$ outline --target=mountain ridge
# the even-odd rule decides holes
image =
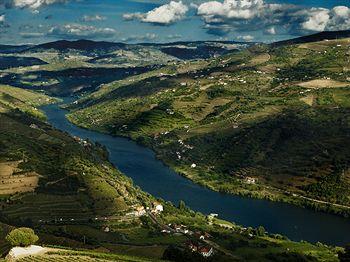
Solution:
[[[291,39],[280,41],[275,42],[270,45],[275,46],[277,47],[283,45],[298,44],[312,42],[316,42],[326,40],[330,40],[346,38],[350,37],[350,30],[343,30],[339,31],[325,31],[309,35],[299,37]]]

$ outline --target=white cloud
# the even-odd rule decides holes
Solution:
[[[271,28],[267,28],[266,31],[267,34],[274,35],[276,34],[276,30],[275,27],[269,27]]]
[[[239,40],[243,40],[249,42],[255,39],[254,38],[252,35],[244,35],[242,36],[238,36],[237,39]]]
[[[312,8],[310,11],[309,9],[306,17],[306,21],[302,23],[302,28],[309,31],[321,31],[328,30],[332,31],[341,30],[346,30],[350,29],[350,8],[343,6],[337,6],[332,9],[316,8]]]
[[[94,15],[84,15],[81,19],[81,21],[86,22],[101,21],[107,20],[106,19],[106,17],[105,16],[101,16],[101,15],[96,14]]]
[[[118,33],[115,29],[111,28],[97,28],[93,26],[90,26],[78,24],[65,24],[67,25],[59,26],[55,26],[50,29],[49,30],[48,35],[63,38],[79,39],[82,38],[109,38],[114,36]]]
[[[226,0],[220,1],[208,1],[199,5],[197,13],[203,20],[205,24],[204,28],[211,34],[222,35],[227,34],[233,31],[240,32],[244,32],[263,31],[267,34],[274,35],[279,31],[292,34],[304,34],[306,31],[313,32],[328,30],[343,30],[350,29],[350,8],[343,6],[337,6],[332,9],[320,8],[309,8],[301,6],[288,4],[278,4],[269,2],[262,0]]]
[[[171,1],[170,3],[163,5],[152,10],[146,13],[134,13],[124,14],[123,17],[126,20],[132,20],[136,19],[146,23],[151,23],[161,25],[167,25],[172,24],[184,18],[189,9],[182,1],[176,2],[178,1]]]
[[[222,35],[230,33],[232,31],[245,32],[258,31],[258,30],[267,32],[268,28],[271,34],[273,27],[276,32],[275,25],[283,25],[287,17],[292,17],[292,13],[297,9],[295,5],[285,4],[266,3],[264,0],[224,0],[223,2],[215,1],[211,1],[203,3],[198,7],[197,14],[202,18],[205,23],[205,27],[210,34]]]
[[[11,0],[10,3],[12,5],[15,7],[22,8],[27,8],[36,9],[42,6],[49,5],[57,3],[64,3],[68,0]]]
[[[251,19],[259,15],[260,11],[265,6],[263,0],[224,0],[223,3],[216,1],[211,1],[201,4],[198,8],[198,14],[204,18],[206,22],[220,22],[227,19]]]
[[[350,10],[348,7],[344,6],[337,6],[332,9],[332,10],[336,16],[337,16],[345,18],[349,18]]]
[[[314,8],[310,10],[308,17],[306,21],[302,23],[302,28],[306,30],[313,31],[324,31],[330,18],[329,11],[328,9],[318,8]]]
[[[331,17],[327,25],[327,30],[346,30],[350,29],[350,8],[349,8],[345,6],[336,6],[331,10],[330,15]]]

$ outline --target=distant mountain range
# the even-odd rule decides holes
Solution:
[[[238,50],[246,47],[252,44],[252,43],[229,41],[201,41],[185,42],[159,43],[147,43],[131,44],[100,41],[82,40],[72,41],[61,40],[37,45],[10,46],[4,45],[0,45],[0,53],[35,52],[52,49],[60,52],[75,51],[81,53],[95,53],[101,55],[105,55],[109,53],[121,50],[133,50],[142,48],[159,50],[165,54],[180,59],[188,60],[191,59],[204,59],[225,54],[234,50]]]
[[[74,50],[81,51],[106,52],[114,50],[127,49],[138,46],[139,47],[150,47],[157,48],[163,51],[164,53],[169,54],[182,59],[204,58],[208,58],[214,54],[219,55],[225,53],[229,48],[228,46],[234,45],[237,47],[242,46],[246,47],[255,43],[228,41],[182,41],[166,43],[146,43],[130,44],[118,42],[95,41],[82,39],[74,41],[62,40],[36,45],[0,45],[0,53],[11,53],[31,51],[46,49],[54,49],[60,51]],[[333,39],[350,37],[350,30],[345,30],[341,31],[326,31],[296,38],[275,42],[270,45],[277,46],[310,42],[314,42]],[[209,53],[207,55],[201,54],[197,54],[205,51]],[[190,49],[193,54],[189,55],[189,49]],[[195,49],[199,49],[196,52]],[[193,53],[198,53],[194,55]]]

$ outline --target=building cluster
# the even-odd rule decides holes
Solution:
[[[181,225],[175,224],[168,224],[168,227],[171,228],[173,232],[178,233],[189,235],[193,235],[193,232],[187,228],[187,226],[180,224]]]
[[[162,204],[158,202],[153,202],[155,203],[152,203],[151,207],[145,207],[140,205],[136,205],[132,206],[133,211],[130,212],[125,215],[129,216],[140,217],[146,215],[148,211],[149,212],[155,215],[159,214],[164,211],[164,208]]]
[[[88,141],[76,136],[73,137],[75,141],[76,141],[81,145],[86,146],[84,147],[91,146],[91,142],[90,144]]]
[[[146,211],[145,207],[140,205],[135,206],[137,205],[133,206],[133,208],[134,210],[126,214],[127,215],[128,215],[136,217],[140,217],[146,215],[147,212]]]
[[[195,232],[190,230],[187,226],[180,224],[168,224],[168,226],[161,231],[162,233],[169,234],[173,233],[176,234],[181,234],[189,236],[193,240],[186,242],[186,248],[187,248],[193,252],[196,252],[200,254],[204,257],[209,257],[213,255],[214,253],[214,249],[210,246],[203,243],[202,242],[210,238],[211,236],[209,233],[205,232],[195,231]]]
[[[164,211],[164,209],[163,205],[158,202],[156,202],[152,203],[152,205],[151,210],[148,206],[147,209],[150,209],[150,212],[154,214],[159,214]]]
[[[203,244],[198,242],[193,241],[189,241],[187,244],[187,246],[192,252],[196,252],[198,253],[204,257],[209,257],[213,255],[214,253],[214,251],[212,247],[208,245]]]
[[[246,183],[249,184],[256,184],[257,180],[257,178],[250,177],[246,177],[245,180]]]

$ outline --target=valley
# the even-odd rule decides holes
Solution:
[[[24,258],[18,261],[65,261],[74,258],[78,261],[137,261],[178,260],[184,257],[194,261],[338,261],[337,253],[344,250],[334,245],[344,245],[350,241],[343,233],[349,228],[350,201],[349,180],[349,95],[349,50],[350,39],[345,37],[274,45],[227,42],[203,42],[127,45],[116,43],[85,41],[61,41],[35,46],[3,47],[0,57],[5,61],[0,69],[0,191],[0,251],[4,256],[10,249],[4,237],[15,227],[29,226],[39,235],[39,245],[55,250],[40,256]]]
[[[155,71],[158,75],[148,73],[107,84],[95,93],[83,97],[68,107],[71,112],[68,116],[69,120],[80,126],[109,134],[128,137],[156,151],[158,157],[177,172],[197,183],[217,191],[244,196],[287,202],[348,217],[350,209],[348,186],[349,125],[347,120],[349,112],[349,39],[343,39],[278,46],[257,45],[242,51],[207,60],[198,66],[196,61],[185,62],[173,67],[173,73]]]
[[[15,227],[24,226],[34,228],[39,237],[39,244],[53,250],[48,253],[24,258],[18,261],[50,261],[74,259],[78,261],[91,261],[95,258],[99,261],[155,261],[164,257],[168,249],[176,245],[175,253],[180,255],[184,252],[195,260],[200,259],[200,255],[196,253],[186,253],[188,241],[200,241],[202,245],[214,245],[216,251],[212,260],[231,261],[233,251],[235,260],[256,259],[284,256],[309,259],[318,258],[333,260],[340,249],[324,245],[315,245],[304,242],[293,242],[280,235],[265,233],[264,229],[247,228],[193,211],[180,202],[178,208],[167,201],[155,198],[133,185],[132,181],[113,167],[107,160],[108,154],[105,147],[98,143],[62,132],[42,121],[48,117],[49,122],[51,117],[47,108],[53,108],[48,102],[58,102],[28,90],[19,102],[15,99],[23,90],[7,87],[7,93],[11,95],[11,102],[2,107],[0,128],[1,144],[0,158],[2,175],[22,176],[29,173],[35,173],[38,180],[34,190],[6,192],[1,193],[1,210],[0,215],[1,223],[0,252],[5,255],[10,248],[4,237]],[[38,117],[26,112],[33,100],[38,101],[36,106],[46,105],[33,111],[41,112]],[[164,225],[180,225],[187,230],[178,232],[177,226],[172,229],[175,233],[162,232]],[[207,232],[209,240],[203,243],[193,232]],[[162,206],[162,212],[154,211],[157,204]],[[13,184],[23,185],[23,181],[17,180]],[[145,212],[147,206],[151,211]],[[40,117],[44,112],[46,117]],[[285,253],[286,248],[291,252]]]

